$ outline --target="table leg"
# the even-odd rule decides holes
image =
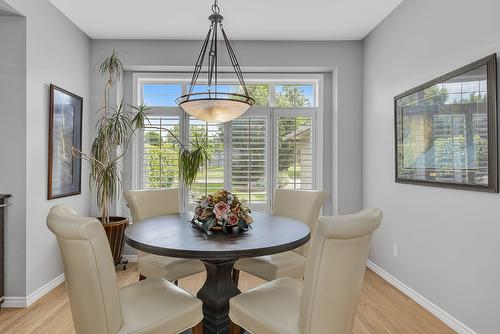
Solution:
[[[229,260],[202,260],[206,268],[207,276],[205,283],[196,296],[203,302],[204,321],[203,319],[204,334],[225,334],[229,333],[229,299],[241,292],[232,280],[232,268],[237,259]]]

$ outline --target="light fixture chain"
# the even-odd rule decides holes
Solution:
[[[218,14],[220,13],[220,9],[218,5],[218,0],[215,0],[214,3],[214,5],[212,5],[212,11],[214,14]]]

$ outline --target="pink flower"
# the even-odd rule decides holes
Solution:
[[[229,217],[229,219],[228,224],[232,226],[236,225],[238,224],[238,220],[239,220],[237,215],[233,214],[232,213]]]
[[[230,208],[228,204],[224,202],[220,202],[216,204],[214,208],[214,212],[218,220],[226,218]]]

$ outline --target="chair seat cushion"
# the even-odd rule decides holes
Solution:
[[[198,324],[203,318],[201,301],[191,295],[173,284],[162,278],[151,278],[123,287],[119,291],[122,308],[123,321],[123,325],[118,334],[160,334],[179,333]]]
[[[174,281],[191,275],[199,273],[205,270],[204,266],[201,261],[197,260],[174,258],[150,254],[139,256],[138,263],[138,273],[147,277],[161,277],[170,281]]]
[[[301,278],[304,276],[306,257],[292,251],[287,251],[287,252],[266,256],[251,258],[244,258],[237,261],[234,267],[239,270],[244,271],[269,281],[282,277]]]
[[[252,333],[259,334],[263,333],[270,334],[300,334],[299,323],[300,305],[302,289],[302,282],[295,279],[287,278],[281,278],[265,284],[234,297],[230,299],[230,310],[229,315],[231,320],[236,324]]]

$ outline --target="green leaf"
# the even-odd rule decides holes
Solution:
[[[193,141],[191,150],[183,149],[179,150],[179,168],[182,179],[187,188],[191,187],[195,180],[199,170],[208,160],[208,146],[206,141],[200,141],[196,136]]]
[[[111,56],[106,58],[100,63],[99,68],[99,73],[102,75],[109,75],[109,80],[113,81],[120,78],[121,73],[123,70],[123,66],[121,61],[118,57],[116,50],[113,50]]]

